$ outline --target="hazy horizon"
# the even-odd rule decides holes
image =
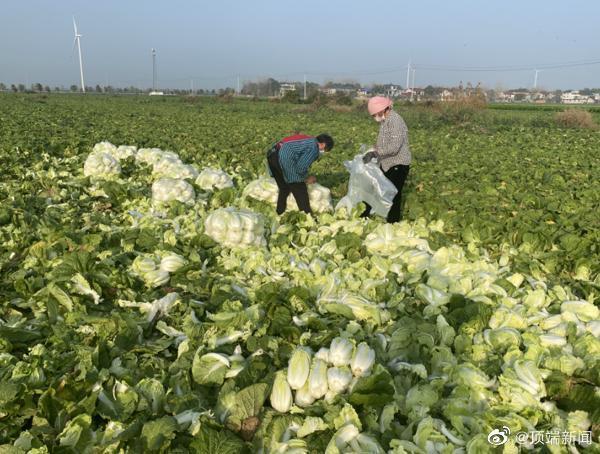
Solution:
[[[81,36],[86,85],[134,86],[144,88],[152,87],[152,61],[150,49],[157,48],[158,86],[165,88],[215,89],[236,86],[239,75],[241,82],[268,78],[301,81],[306,73],[308,81],[355,81],[362,84],[385,83],[406,84],[406,67],[409,60],[416,66],[414,86],[456,86],[460,82],[480,83],[487,88],[532,88],[536,67],[575,62],[600,62],[598,18],[600,14],[600,3],[573,1],[494,2],[495,8],[482,9],[477,1],[461,0],[450,3],[428,0],[415,5],[404,2],[342,2],[337,0],[323,3],[310,0],[302,3],[268,0],[253,2],[222,1],[217,3],[174,1],[168,3],[132,1],[126,3],[109,0],[102,3],[65,0],[55,4],[40,0],[24,0],[18,3],[3,6],[0,14],[0,81],[7,85],[39,83],[53,87],[79,85],[78,59],[73,51],[72,15],[76,17]],[[577,66],[542,69],[538,75],[538,89],[575,89],[600,87],[600,63]],[[483,71],[465,70],[474,67],[487,69]]]

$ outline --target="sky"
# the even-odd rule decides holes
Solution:
[[[455,86],[461,81],[498,89],[533,87],[535,67],[568,62],[600,62],[600,2],[593,0],[503,0],[404,1],[272,0],[163,1],[119,0],[4,0],[0,5],[0,82],[68,86],[79,83],[78,59],[73,49],[74,34],[72,20],[74,15],[80,31],[86,85],[137,86],[147,88],[152,86],[152,47],[157,49],[158,88],[209,88],[236,87],[238,74],[241,82],[272,77],[278,80],[307,80],[321,83],[328,81],[355,81],[367,85],[375,83],[396,83],[405,87],[408,61],[414,67],[414,85],[418,87],[429,85]],[[542,70],[538,74],[538,87],[546,89],[573,89],[600,86],[600,63]],[[494,70],[466,71],[474,67]],[[508,67],[521,70],[499,71]]]

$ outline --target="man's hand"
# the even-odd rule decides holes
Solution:
[[[317,180],[315,176],[311,175],[310,177],[309,175],[305,181],[306,184],[312,184],[316,183]]]

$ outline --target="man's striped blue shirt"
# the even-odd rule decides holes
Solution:
[[[317,140],[314,138],[291,141],[282,143],[279,153],[279,161],[286,183],[293,183],[304,182],[308,175],[311,164],[319,158],[319,150]]]

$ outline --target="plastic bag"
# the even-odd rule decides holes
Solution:
[[[358,204],[363,201],[367,203],[372,207],[371,212],[385,218],[390,210],[393,199],[397,193],[397,189],[390,180],[387,179],[378,165],[373,161],[366,164],[363,161],[364,153],[373,150],[365,150],[366,147],[362,146],[361,151],[352,161],[345,161],[344,165],[350,173],[347,195],[342,198],[336,206],[336,210],[344,207],[349,212]]]

